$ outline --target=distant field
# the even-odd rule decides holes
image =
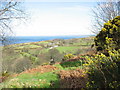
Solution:
[[[24,45],[16,47],[15,49],[22,49],[27,48],[30,49],[38,48],[42,47],[37,45],[31,44],[33,45],[29,44],[28,45]]]
[[[16,44],[3,47],[3,51],[2,52],[4,61],[3,63],[4,67],[3,69],[7,70],[11,69],[10,70],[14,71],[14,69],[22,66],[23,71],[25,69],[23,65],[25,65],[28,63],[30,64],[29,67],[27,65],[27,68],[30,68],[37,66],[35,65],[40,65],[42,64],[50,61],[50,56],[55,57],[55,60],[58,61],[62,59],[63,57],[63,55],[70,54],[78,55],[79,54],[83,54],[89,51],[92,48],[90,48],[93,43],[93,37],[89,37],[85,38],[79,38],[63,40],[63,39],[50,40],[38,42],[24,43],[20,44]],[[55,49],[59,51],[52,52],[52,54],[50,53],[50,49]],[[24,64],[25,62],[26,64]],[[54,56],[55,55],[57,56]],[[17,65],[18,64],[20,65]]]
[[[81,47],[78,47],[74,46],[76,47],[72,46],[59,46],[61,47],[56,47],[56,49],[57,49],[62,53],[67,52],[71,52],[71,53],[75,51],[77,49]]]

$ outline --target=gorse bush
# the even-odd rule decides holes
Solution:
[[[75,56],[72,54],[68,54],[63,56],[65,57],[62,59],[67,60],[73,58]]]
[[[109,47],[106,47],[110,44],[107,42],[112,40],[112,44],[114,44],[114,48],[117,50],[120,49],[120,16],[118,16],[116,17],[112,20],[109,20],[106,24],[105,22],[104,26],[97,36],[94,38],[96,39],[94,39],[97,51],[104,50]]]
[[[87,67],[87,72],[89,80],[89,81],[86,86],[89,88],[92,88],[90,87],[95,88],[120,88],[120,77],[119,79],[120,75],[120,50],[116,51],[117,50],[111,51],[108,52],[110,56],[108,57],[101,53],[99,56],[98,54],[93,57],[86,57],[86,64],[83,65],[86,67]]]
[[[86,69],[86,73],[88,74],[88,83],[86,85],[87,88],[116,88],[116,89],[120,88],[120,57],[120,26],[120,16],[118,16],[104,24],[104,26],[97,36],[96,35],[95,39],[94,39],[97,51],[102,51],[102,53],[99,53],[93,56],[89,57],[87,55],[86,59],[86,63],[83,65]],[[107,51],[107,55],[106,53]]]

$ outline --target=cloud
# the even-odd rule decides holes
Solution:
[[[90,23],[89,20],[85,20],[84,18],[82,19],[83,18],[73,17],[71,18],[70,16],[66,16],[57,14],[51,14],[47,15],[40,15],[35,18],[35,16],[32,20],[32,22],[25,26],[24,25],[20,27],[17,28],[17,33],[15,33],[19,36],[27,36],[25,35],[30,36],[43,36],[50,35],[48,36],[53,35],[73,35],[90,34],[90,31],[86,28],[88,27]]]
[[[47,8],[43,10],[41,10],[45,7],[40,8],[40,6],[38,9],[34,8],[31,9],[32,16],[30,22],[26,24],[22,24],[18,27],[14,28],[15,31],[17,36],[44,36],[49,35],[47,36],[58,35],[80,35],[91,34],[90,30],[88,28],[90,25],[90,21],[91,21],[88,14],[89,10],[89,7],[74,5],[70,6],[72,5],[67,6],[65,5],[66,6],[61,6],[54,8]]]

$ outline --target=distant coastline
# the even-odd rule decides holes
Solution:
[[[9,44],[15,44],[24,43],[35,42],[48,40],[61,39],[66,39],[79,38],[83,38],[91,36],[95,36],[93,35],[69,35],[71,36],[68,35],[66,36],[16,36],[11,39],[11,43]]]

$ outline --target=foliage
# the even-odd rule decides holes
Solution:
[[[93,18],[92,22],[93,22],[92,26],[93,28],[92,29],[93,33],[98,34],[101,29],[103,28],[103,24],[107,22],[107,21],[112,19],[117,16],[120,16],[120,0],[107,0],[101,1],[103,0],[97,0],[95,8],[92,9],[93,15],[92,14]]]
[[[89,82],[85,85],[89,88],[92,88],[90,87],[95,88],[120,88],[120,77],[119,79],[120,75],[120,49],[119,51],[113,50],[115,51],[109,51],[108,54],[109,52],[109,57],[108,57],[101,53],[102,54],[98,54],[93,57],[86,57],[87,61],[86,60],[86,64],[83,65],[86,67],[86,68],[89,80]]]
[[[67,60],[73,58],[75,56],[72,54],[68,54],[63,56],[65,57],[62,59]]]
[[[4,71],[0,73],[1,76],[2,74],[2,77],[7,77],[11,74],[9,72],[5,71]]]
[[[88,75],[89,82],[86,85],[86,87],[91,88],[116,88],[116,89],[120,88],[120,78],[119,80],[120,74],[120,37],[119,39],[120,33],[120,16],[118,16],[113,19],[114,20],[109,20],[108,22],[104,24],[104,26],[97,36],[96,35],[95,39],[94,39],[97,51],[102,51],[102,53],[99,53],[91,57],[86,56],[86,63],[84,65],[86,69],[86,71]]]
[[[96,39],[94,39],[97,50],[97,51],[102,50],[108,49],[108,46],[111,42],[113,46],[116,50],[120,49],[120,36],[119,38],[120,34],[120,16],[118,16],[116,17],[112,20],[109,20],[106,24],[105,22],[104,26],[97,36],[94,38]],[[112,43],[111,41],[112,39]]]
[[[41,65],[49,65],[49,63],[44,63]]]
[[[46,58],[49,62],[51,59],[54,59],[55,63],[56,61],[60,61],[63,57],[63,55],[59,52],[60,51],[55,48],[52,49],[51,49],[47,52],[49,53],[44,53],[46,54]]]
[[[60,65],[65,68],[68,67],[77,67],[82,66],[83,62],[80,60],[76,60],[78,61],[69,61],[61,63]]]
[[[13,63],[11,67],[13,72],[19,73],[24,71],[32,67],[32,63],[29,59],[25,58],[20,58],[18,59]]]
[[[69,89],[74,88],[80,90],[85,90],[81,88],[85,88],[85,87],[87,80],[87,75],[84,71],[83,69],[76,69],[74,70],[69,70],[65,71],[67,70],[62,70],[59,72],[60,82],[60,88],[71,88]]]
[[[21,52],[20,54],[25,57],[30,59],[33,64],[36,62],[37,62],[38,58],[30,54],[25,52]]]

